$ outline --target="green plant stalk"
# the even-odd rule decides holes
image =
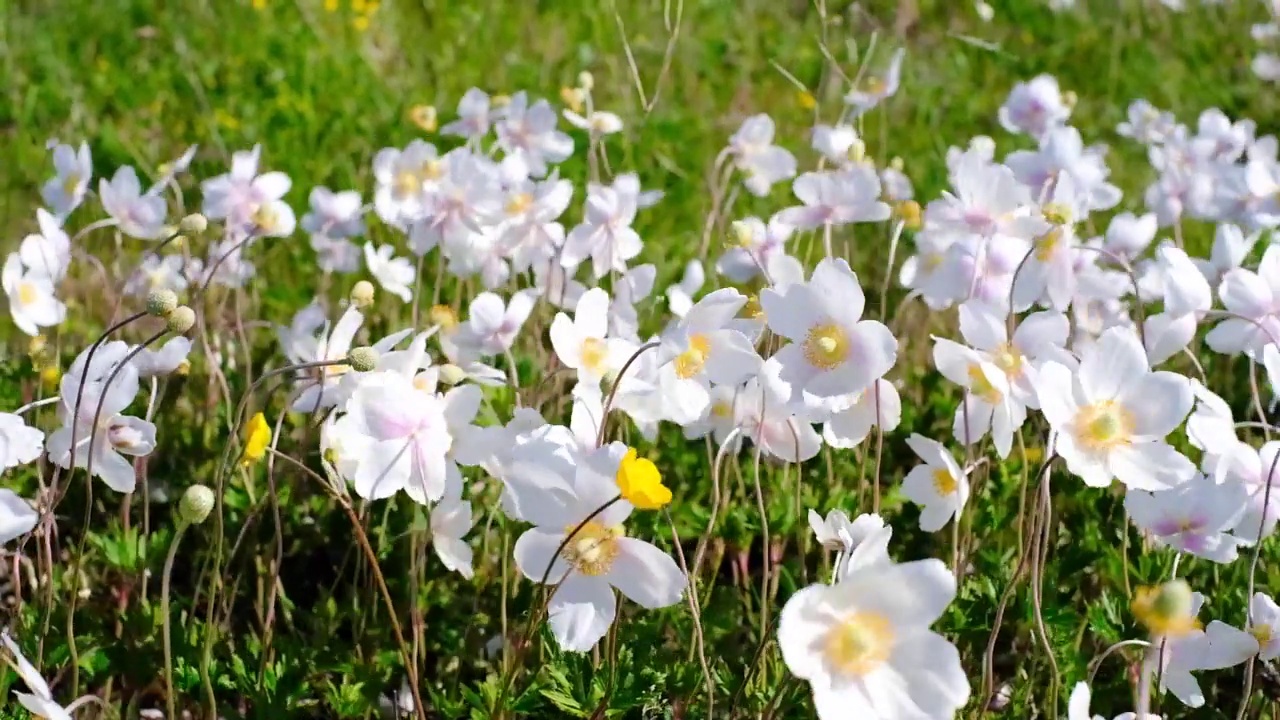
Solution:
[[[187,522],[180,520],[170,545],[163,569],[161,591],[162,619],[162,625],[164,652],[167,717],[172,718],[177,717],[175,710],[175,692],[173,682],[173,669],[171,639],[170,599],[171,573],[181,539],[188,526]]]

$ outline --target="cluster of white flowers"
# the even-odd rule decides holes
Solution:
[[[1104,145],[1087,145],[1070,122],[1075,100],[1046,75],[1016,86],[998,112],[999,124],[1035,145],[998,159],[989,137],[947,152],[951,190],[919,207],[901,161],[875,165],[853,123],[897,92],[904,56],[898,51],[880,77],[860,76],[836,122],[812,128],[817,169],[801,172],[795,155],[775,143],[775,123],[765,114],[747,118],[720,155],[727,177],[762,199],[787,181],[796,200],[768,218],[729,216],[727,249],[711,265],[690,261],[679,280],[655,294],[658,267],[644,263],[636,214],[662,200],[628,173],[588,183],[578,224],[565,226],[575,188],[556,168],[576,151],[549,101],[469,91],[440,133],[456,146],[444,151],[422,140],[375,154],[371,206],[355,191],[314,187],[302,222],[323,273],[355,273],[363,265],[384,291],[420,308],[423,259],[433,252],[439,277],[478,278],[484,290],[468,300],[465,319],[447,305],[428,308],[429,327],[408,327],[358,347],[367,315],[377,311],[368,282],[360,281],[333,323],[321,298],[275,330],[294,377],[288,408],[318,417],[323,464],[337,491],[375,502],[403,494],[429,509],[432,545],[445,568],[472,577],[475,477],[500,481],[502,513],[529,526],[514,545],[514,563],[529,580],[554,586],[545,611],[553,635],[564,650],[590,651],[608,631],[619,608],[614,590],[647,609],[675,605],[695,581],[664,550],[623,530],[632,511],[659,509],[672,499],[654,464],[608,436],[608,415],[620,412],[651,442],[666,422],[735,454],[748,442],[767,459],[799,464],[895,430],[903,418],[899,387],[886,377],[898,362],[899,340],[885,323],[884,297],[870,309],[860,280],[836,246],[881,225],[889,242],[889,274],[934,312],[956,311],[959,338],[934,337],[932,358],[939,375],[962,389],[949,440],[966,451],[965,465],[940,441],[914,433],[905,442],[923,463],[906,473],[899,492],[920,508],[919,527],[932,533],[961,520],[984,438],[1004,460],[1022,428],[1044,428],[1045,473],[1057,461],[1092,489],[1122,483],[1129,519],[1158,546],[1224,564],[1276,531],[1280,498],[1271,496],[1280,443],[1243,440],[1226,402],[1200,381],[1160,367],[1187,354],[1202,325],[1207,349],[1263,365],[1273,387],[1280,386],[1280,249],[1268,242],[1256,266],[1246,267],[1255,245],[1280,222],[1280,167],[1276,139],[1210,109],[1193,130],[1138,100],[1117,133],[1147,147],[1156,177],[1142,198],[1146,213],[1120,212],[1096,235],[1090,215],[1119,207],[1123,192],[1110,182]],[[782,608],[777,637],[786,666],[811,684],[819,718],[951,718],[971,691],[955,646],[930,629],[956,594],[957,570],[935,559],[897,564],[887,552],[891,531],[879,516],[832,513],[810,518],[819,543],[840,553],[833,579],[796,592]],[[112,340],[81,353],[61,380],[57,427],[47,437],[17,414],[0,414],[0,459],[6,469],[47,457],[58,466],[86,468],[120,494],[135,489],[134,462],[158,447],[151,402],[143,418],[126,414],[148,378],[176,371],[192,344],[179,336],[155,351]],[[149,252],[125,287],[138,296],[215,285],[235,291],[253,279],[255,240],[295,234],[287,175],[260,171],[260,148],[235,153],[229,173],[201,182],[203,215],[223,226],[205,257]],[[89,192],[89,148],[58,145],[37,227],[6,260],[3,280],[15,325],[32,336],[62,323],[67,311],[55,293],[71,267],[74,244],[62,226]],[[1193,707],[1204,702],[1192,673],[1279,654],[1280,609],[1259,592],[1243,631],[1219,621],[1198,629],[1196,594],[1176,621],[1155,622],[1146,677]],[[144,193],[133,168],[121,168],[97,190],[110,224],[127,237],[165,242],[202,224],[168,225],[165,192],[192,161],[193,147]],[[480,421],[489,386],[520,385],[515,356],[537,311],[552,317],[547,335],[527,342],[548,373],[572,377],[570,416],[548,420],[539,406]],[[0,489],[0,540],[31,532],[47,508]],[[584,83],[585,109],[563,112],[603,160],[602,137],[623,130],[618,116],[594,109]],[[1183,244],[1183,225],[1195,221],[1217,226],[1209,258],[1190,257]],[[6,636],[32,692],[22,704],[54,701]],[[802,238],[826,255],[809,270],[797,248]],[[1087,717],[1088,687],[1072,696],[1071,718]],[[1199,457],[1188,457],[1169,440],[1181,428]],[[645,313],[663,297],[666,311],[653,333]],[[908,230],[913,250],[898,269],[894,253]],[[355,245],[376,224],[387,242]]]

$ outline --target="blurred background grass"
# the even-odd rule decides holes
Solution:
[[[994,1],[995,18],[987,23],[963,0],[877,0],[859,3],[752,0],[541,2],[419,0],[218,0],[64,2],[0,0],[5,20],[0,25],[0,239],[11,245],[33,226],[40,182],[51,173],[46,141],[90,142],[98,176],[130,163],[149,173],[193,142],[201,145],[194,176],[223,172],[232,151],[263,142],[266,167],[286,171],[295,181],[289,198],[301,215],[312,185],[369,190],[371,156],[382,146],[401,145],[423,133],[407,119],[411,106],[434,103],[445,121],[467,87],[505,94],[521,89],[552,99],[584,69],[595,74],[597,106],[622,114],[629,127],[610,147],[615,169],[634,169],[647,185],[668,191],[661,209],[641,216],[641,234],[676,258],[696,242],[709,202],[706,175],[717,152],[745,115],[767,111],[779,121],[781,142],[804,156],[814,115],[831,122],[837,113],[844,85],[822,48],[850,75],[872,49],[872,67],[883,64],[895,45],[909,48],[902,91],[865,131],[875,157],[899,156],[927,199],[943,182],[945,148],[984,132],[1011,146],[995,122],[995,112],[1013,82],[1049,72],[1081,98],[1073,119],[1089,141],[1110,141],[1129,101],[1142,96],[1190,121],[1206,106],[1259,119],[1263,133],[1277,106],[1274,92],[1251,74],[1249,24],[1267,17],[1262,3],[1242,1],[1173,13],[1153,1],[1085,1],[1073,12],[1053,13],[1042,0]],[[1122,140],[1112,156],[1118,183],[1138,202],[1147,172],[1141,150]],[[626,58],[629,44],[645,96],[659,96],[646,115]],[[739,211],[772,212],[782,200],[739,203]],[[813,110],[780,68],[804,85],[819,103]],[[669,41],[678,27],[668,74],[659,79]],[[271,251],[308,253],[304,241]],[[581,177],[586,169],[570,163],[567,173]]]

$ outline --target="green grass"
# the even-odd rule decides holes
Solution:
[[[614,171],[631,170],[667,197],[637,223],[662,282],[675,279],[695,253],[710,204],[709,177],[715,156],[745,116],[766,111],[778,119],[781,142],[811,164],[805,132],[815,122],[782,67],[815,95],[821,120],[833,121],[843,90],[822,45],[848,74],[874,45],[876,66],[900,43],[909,48],[903,89],[863,130],[873,158],[902,157],[923,201],[944,188],[946,147],[989,133],[1004,151],[1028,144],[999,130],[995,112],[1013,83],[1047,71],[1080,97],[1073,119],[1088,141],[1110,142],[1113,177],[1135,210],[1151,174],[1140,149],[1113,135],[1129,101],[1142,97],[1190,122],[1208,106],[1259,120],[1264,134],[1280,109],[1274,90],[1251,76],[1248,25],[1265,17],[1256,2],[1172,14],[1152,3],[1089,1],[1087,9],[1057,16],[1033,0],[997,4],[995,21],[986,25],[960,0],[828,4],[825,24],[817,7],[803,2],[686,0],[667,73],[660,72],[671,35],[661,2],[591,2],[384,2],[362,33],[348,1],[331,13],[322,2],[127,2],[0,2],[0,242],[8,249],[33,228],[39,185],[51,173],[45,140],[89,141],[99,177],[126,163],[148,172],[199,142],[195,178],[223,172],[232,151],[262,142],[265,167],[286,171],[295,181],[288,199],[301,216],[312,185],[370,190],[372,154],[423,135],[406,117],[410,106],[433,102],[447,121],[467,87],[505,94],[521,89],[552,99],[584,69],[595,74],[597,106],[620,113],[628,128],[608,145]],[[263,467],[230,481],[225,498],[224,543],[241,545],[216,571],[224,584],[210,671],[226,716],[368,717],[402,675],[390,624],[346,516],[302,474],[280,466],[274,480],[278,519]],[[713,574],[703,573],[703,623],[717,698],[715,717],[757,717],[774,703],[776,718],[811,717],[804,687],[787,676],[762,613],[761,558],[766,549],[779,560],[768,600],[773,616],[789,594],[824,575],[800,508],[869,508],[872,443],[859,452],[836,454],[831,485],[823,462],[764,471],[769,548],[750,485],[750,462],[727,484],[733,500],[712,545]],[[1067,693],[1102,647],[1139,633],[1127,609],[1127,588],[1168,576],[1171,554],[1146,551],[1131,531],[1127,576],[1120,548],[1126,522],[1118,496],[1091,490],[1059,471],[1054,478],[1053,533],[1043,576],[1043,626],[1053,654],[1041,647],[1034,603],[1025,576],[1012,597],[996,645],[995,678],[1013,687],[1008,717],[1061,714]],[[502,518],[491,498],[477,510],[477,579],[466,583],[429,558],[422,572],[424,513],[405,500],[366,507],[363,518],[405,625],[421,626],[420,666],[435,718],[489,717],[501,666],[485,657],[484,644],[501,629],[504,606],[517,636],[539,596],[501,561],[521,527]],[[121,514],[119,498],[76,485],[59,511],[58,549],[79,560],[91,591],[73,619],[81,691],[100,691],[124,712],[163,705],[157,580],[140,596],[143,567],[158,575],[173,523],[166,505],[155,505],[146,553],[136,551],[141,510]],[[614,659],[606,649],[584,657],[561,654],[546,642],[535,645],[507,709],[519,717],[706,718],[703,672],[692,655],[690,614],[684,605],[660,612],[624,611]],[[958,643],[975,694],[964,715],[976,717],[982,705],[982,659],[999,601],[1016,568],[1025,467],[1013,461],[989,467],[962,529],[972,568],[940,627]],[[911,432],[942,433],[958,398],[927,366],[926,316],[913,308],[900,318],[912,347],[893,374],[904,382],[904,425],[886,439],[882,483],[897,558],[952,557],[951,537],[915,532],[915,512],[891,490],[913,462],[902,440]],[[191,376],[171,382],[161,406],[161,446],[149,465],[150,478],[177,491],[194,481],[210,482],[228,437],[229,409],[198,358]],[[209,525],[188,535],[174,578],[176,686],[195,710],[204,697],[200,675],[214,532]],[[261,276],[249,293],[247,318],[283,323],[321,288],[304,235],[256,247]],[[653,455],[677,491],[672,513],[687,552],[707,524],[710,468],[702,449],[668,430]],[[65,599],[75,591],[68,559],[58,565],[53,606],[29,593],[20,618],[27,641],[43,637],[43,667],[63,699],[72,699]],[[1205,615],[1235,621],[1243,611],[1244,562],[1222,569],[1191,560],[1182,569],[1213,600]],[[1099,671],[1094,710],[1106,714],[1131,709],[1123,660],[1112,658]],[[1195,717],[1233,717],[1242,674],[1238,669],[1202,676],[1210,702]],[[80,316],[63,333],[64,363],[100,329],[92,285],[73,297]],[[878,288],[888,251],[883,236],[848,238],[864,285]],[[3,408],[15,407],[38,390],[25,360],[11,360],[4,368]],[[238,353],[260,370],[281,364],[270,330],[252,327]],[[314,432],[294,418],[280,448],[316,467]],[[671,547],[670,532],[660,515],[637,516],[627,531]],[[781,187],[767,200],[740,198],[733,213],[767,215],[787,203]],[[404,326],[398,308],[384,303],[370,323],[375,332]],[[587,167],[576,157],[564,169],[580,186],[568,217],[576,218]],[[1258,579],[1263,589],[1280,579],[1270,550]],[[252,406],[279,413],[283,394],[258,394]],[[629,44],[645,97],[657,99],[647,113],[626,59]],[[281,578],[273,621],[265,620],[271,576]],[[227,378],[236,402],[251,380],[240,371]],[[26,341],[5,321],[0,336],[16,352]],[[86,248],[111,258],[107,235],[91,235]],[[1223,379],[1242,367],[1218,361],[1210,370]],[[527,359],[521,381],[531,385],[540,373]],[[1059,683],[1056,709],[1049,700],[1053,663]],[[498,393],[490,399],[505,415],[512,400]],[[92,199],[72,223],[98,212]]]

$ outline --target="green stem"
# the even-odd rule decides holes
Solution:
[[[163,570],[161,592],[166,695],[168,718],[176,718],[175,705],[175,691],[173,683],[173,670],[171,640],[170,587],[171,573],[181,539],[188,525],[185,521],[179,521],[167,555]]]

